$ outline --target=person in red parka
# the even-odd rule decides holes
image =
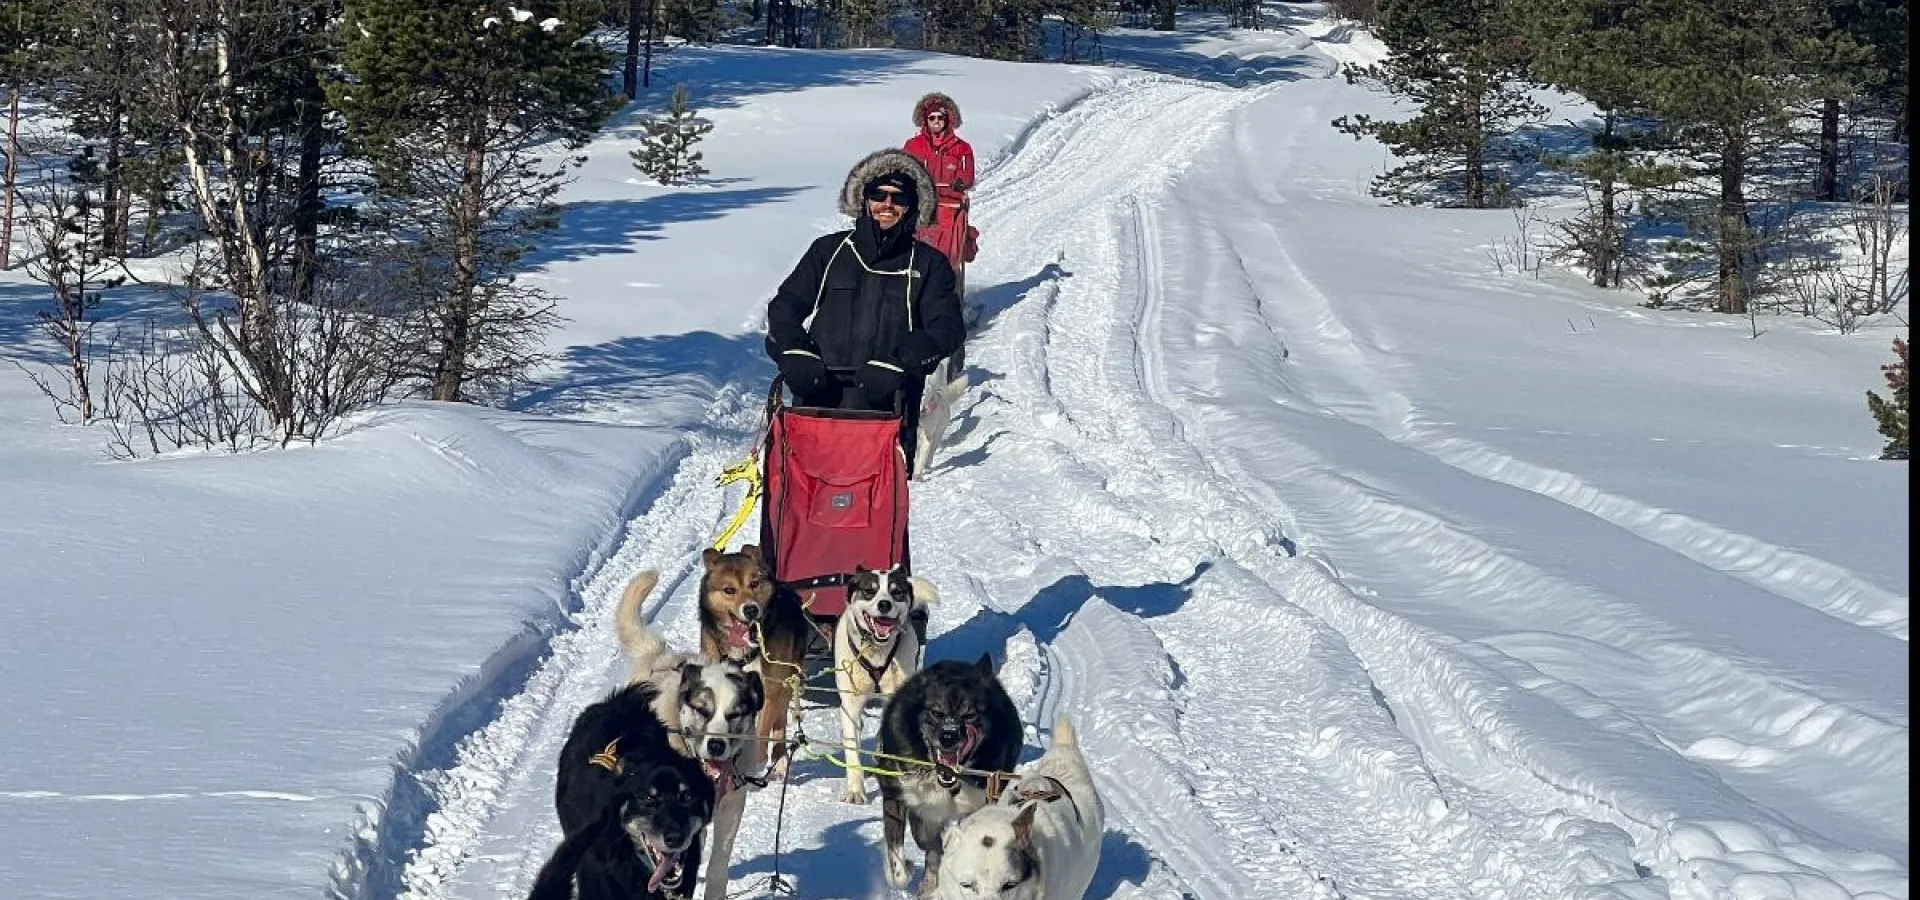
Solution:
[[[975,181],[973,148],[956,133],[961,123],[960,110],[949,96],[938,92],[927,94],[915,104],[912,120],[919,131],[906,142],[903,149],[924,164],[936,184],[938,198],[937,222],[920,232],[920,239],[942,251],[957,270],[974,257],[973,231],[966,222],[968,195]]]

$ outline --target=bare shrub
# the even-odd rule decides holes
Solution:
[[[48,288],[50,304],[37,312],[39,330],[62,348],[63,364],[51,372],[35,371],[15,362],[51,402],[61,422],[91,422],[97,413],[90,370],[93,358],[93,333],[102,290],[120,285],[119,264],[103,255],[102,241],[104,212],[85,182],[44,164],[16,195],[23,209],[26,253],[23,266],[29,277]],[[72,157],[71,167],[78,173],[96,165],[89,147]]]
[[[1499,274],[1506,275],[1510,268],[1514,274],[1526,274],[1538,279],[1545,260],[1533,234],[1533,227],[1541,221],[1529,208],[1515,207],[1512,211],[1517,234],[1507,236],[1489,248],[1486,252]]]

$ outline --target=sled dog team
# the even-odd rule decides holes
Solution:
[[[785,778],[793,757],[788,718],[797,700],[788,677],[799,673],[812,626],[792,591],[777,590],[756,546],[733,552],[705,551],[698,593],[700,648],[694,653],[670,648],[641,618],[643,605],[658,585],[658,573],[642,571],[629,582],[615,612],[614,632],[632,667],[628,683],[577,715],[559,760],[555,797],[563,838],[535,879],[531,900],[691,898],[706,844],[703,899],[725,900],[734,841],[750,791]],[[927,608],[938,596],[925,579],[859,568],[850,582],[848,602],[831,635],[831,658],[839,700],[846,803],[867,803],[863,765],[896,773],[879,777],[885,881],[904,890],[913,877],[904,842],[908,829],[925,859],[919,897],[949,899],[1079,900],[1094,876],[1105,826],[1104,810],[1069,720],[1054,721],[1050,746],[1039,759],[1015,769],[1023,744],[1023,723],[986,655],[974,663],[941,661],[922,667]],[[860,751],[862,715],[870,699],[884,699],[876,754]]]

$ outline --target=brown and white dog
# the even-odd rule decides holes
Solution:
[[[699,591],[699,615],[702,653],[713,659],[728,659],[760,674],[765,698],[757,728],[761,749],[772,747],[773,778],[784,778],[790,761],[785,742],[794,694],[789,679],[799,675],[813,630],[795,594],[777,589],[757,545],[746,545],[728,554],[709,548],[701,555],[704,569]]]
[[[615,612],[615,631],[621,647],[633,666],[629,682],[650,684],[656,692],[650,708],[667,729],[669,746],[677,753],[696,762],[713,785],[715,800],[711,822],[713,833],[706,864],[707,898],[725,896],[731,852],[744,808],[747,784],[765,784],[759,776],[765,767],[763,747],[754,737],[765,704],[761,678],[737,661],[694,656],[672,650],[641,618],[642,606],[658,584],[658,573],[650,570],[639,573],[629,583]]]
[[[858,804],[867,803],[863,774],[857,767],[863,715],[868,701],[891,695],[919,670],[926,637],[920,632],[926,609],[937,600],[937,593],[929,581],[905,575],[897,565],[884,571],[857,567],[849,583],[847,605],[837,621],[833,641],[834,673],[841,706],[841,736],[847,776],[843,802]]]

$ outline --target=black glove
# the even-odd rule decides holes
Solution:
[[[892,410],[895,392],[900,391],[905,375],[898,366],[879,360],[870,360],[857,371],[856,380],[864,397],[871,407],[878,410]]]
[[[900,340],[894,350],[894,359],[898,360],[904,371],[916,376],[925,376],[937,365],[942,355],[934,340],[921,331],[911,331]]]
[[[817,351],[810,348],[796,348],[781,353],[776,358],[776,364],[782,379],[795,396],[816,396],[824,392],[828,384],[828,373],[823,360],[817,355]]]

